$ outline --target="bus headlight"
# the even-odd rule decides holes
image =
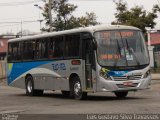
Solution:
[[[108,75],[108,71],[105,71],[107,70],[103,68],[99,71],[99,75],[105,79],[108,80],[112,80],[110,76]]]
[[[149,69],[143,76],[143,78],[147,78],[151,73]]]

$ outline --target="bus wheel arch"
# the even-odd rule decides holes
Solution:
[[[28,76],[29,78],[31,76],[32,78],[32,75],[30,74],[26,74],[25,79],[25,84]]]
[[[79,100],[83,99],[87,96],[87,92],[83,92],[82,89],[81,81],[79,76],[76,74],[74,73],[70,75],[69,83],[70,87],[70,95],[76,99]]]
[[[75,77],[79,77],[76,73],[72,73],[69,78],[69,87],[71,91],[71,86],[73,81]]]
[[[43,90],[35,90],[34,85],[34,80],[31,74],[27,74],[25,78],[25,82],[26,94],[28,96],[39,96],[43,95]]]
[[[28,74],[27,74],[25,78],[25,82],[26,94],[28,96],[34,96],[35,93],[34,88],[34,81],[32,75]]]

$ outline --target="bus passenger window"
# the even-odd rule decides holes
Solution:
[[[54,42],[53,38],[49,40],[48,43],[48,58],[53,58],[54,50]]]
[[[63,40],[63,36],[59,37],[57,37],[55,41],[54,48],[54,57],[57,58],[63,58],[63,49],[64,48],[63,44],[64,46],[63,42],[64,44]]]
[[[18,42],[18,47],[17,60],[20,60],[18,61],[22,60],[23,45],[22,42]]]
[[[18,44],[16,43],[11,44],[13,45],[12,48],[12,52],[13,50],[12,55],[13,53],[12,60],[15,61],[17,60],[18,47]]]
[[[40,51],[40,41],[38,40],[37,39],[35,49],[34,53],[35,59],[39,59],[40,57],[41,52]]]
[[[12,48],[12,44],[9,44],[8,47],[8,57],[7,59],[10,63],[12,61],[13,55]]]
[[[63,47],[64,49],[63,44],[64,46],[63,42],[64,44],[63,40],[63,36],[58,36],[60,37],[53,37],[50,39],[48,53],[48,57],[51,58],[61,58],[59,59],[63,58]]]
[[[42,53],[41,58],[47,58],[48,53],[47,55],[48,48],[47,45],[47,38],[46,38],[41,41],[42,47]]]
[[[73,35],[67,35],[65,41],[65,57],[70,57],[68,58],[74,57],[72,58],[79,57],[80,53],[79,55],[80,50],[79,52],[80,46],[80,35],[79,34],[75,34]]]
[[[23,59],[26,60],[32,60],[33,58],[33,51],[34,47],[33,49],[34,45],[34,41],[25,41],[23,44],[24,48],[23,46]]]

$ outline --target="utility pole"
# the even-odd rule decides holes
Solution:
[[[51,33],[52,31],[52,15],[51,10],[52,4],[52,0],[49,0],[49,29]]]
[[[23,23],[21,19],[21,37],[23,36],[23,32],[22,34],[23,30],[22,25]]]
[[[160,1],[158,0],[157,0],[158,1],[158,5],[160,8]]]
[[[40,16],[41,12],[40,14],[40,11],[39,12],[39,20],[36,21],[40,22],[40,30],[42,33],[41,29],[41,25],[43,21]],[[42,10],[44,9],[37,4],[33,5],[39,9],[39,10]]]
[[[153,53],[154,46],[151,46],[151,32],[154,30],[150,28],[152,27],[145,27],[146,31],[147,31],[148,43],[148,48],[150,60],[150,66],[154,68],[155,67],[154,60],[155,62],[154,57],[154,51]]]

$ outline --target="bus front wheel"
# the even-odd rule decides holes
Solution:
[[[39,96],[43,95],[43,90],[35,90],[34,87],[34,82],[32,76],[28,76],[26,79],[26,95],[29,96]]]
[[[87,95],[87,92],[83,92],[82,89],[81,83],[79,77],[75,77],[72,82],[72,89],[73,97],[78,100],[84,99]]]
[[[120,98],[124,98],[128,95],[128,91],[121,91],[119,92],[114,92],[117,97]]]

